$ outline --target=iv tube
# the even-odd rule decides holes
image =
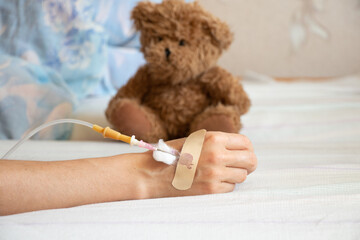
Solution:
[[[63,123],[70,123],[79,124],[90,128],[99,133],[103,134],[103,136],[109,138],[122,141],[139,147],[145,148],[152,151],[161,151],[173,155],[177,156],[179,155],[178,151],[173,151],[169,152],[162,149],[159,149],[145,142],[137,140],[134,136],[130,137],[120,133],[108,127],[103,128],[95,124],[90,123],[85,121],[73,119],[59,119],[43,124],[31,131],[27,134],[14,145],[1,159],[6,159],[20,146],[27,140],[40,131],[50,126]]]
[[[56,120],[45,123],[36,128],[27,134],[12,147],[1,159],[6,159],[20,146],[27,140],[37,133],[38,132],[50,126],[62,123],[73,123],[78,124],[92,128],[93,126],[94,125],[90,123],[85,121],[73,119],[58,119],[60,120]]]

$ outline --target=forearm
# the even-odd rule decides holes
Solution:
[[[137,199],[146,197],[145,185],[144,184],[146,173],[140,169],[144,162],[144,157],[140,154],[125,154],[118,156],[103,158],[50,162],[26,161],[16,161],[4,160],[0,161],[0,214],[4,215],[36,210],[69,207],[93,203],[124,200],[131,199]]]

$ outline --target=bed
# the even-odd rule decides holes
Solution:
[[[278,82],[266,76],[251,73],[242,81],[252,101],[252,107],[249,113],[243,117],[243,133],[252,140],[259,162],[257,170],[253,173],[231,193],[185,197],[114,202],[88,205],[71,208],[39,211],[0,217],[0,239],[360,239],[360,75],[355,75],[316,82],[312,81]],[[85,128],[76,126],[73,130],[71,141],[28,141],[12,155],[13,159],[57,160],[114,155],[129,152],[142,151],[120,143],[107,141]],[[103,97],[84,100],[73,117],[105,125],[106,121],[103,114],[109,97]],[[11,140],[0,141],[0,155],[4,154],[15,142]]]

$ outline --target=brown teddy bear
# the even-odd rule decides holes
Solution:
[[[136,28],[141,34],[140,41],[142,45],[141,49],[147,62],[144,66],[140,67],[135,75],[117,93],[110,102],[106,112],[106,116],[110,123],[120,132],[129,135],[134,135],[139,139],[150,142],[155,142],[160,139],[164,140],[183,137],[196,130],[203,129],[237,133],[241,129],[240,116],[248,111],[250,104],[250,100],[240,84],[238,79],[223,69],[216,65],[218,59],[231,43],[233,36],[229,29],[228,25],[204,10],[198,3],[186,3],[182,0],[165,0],[161,3],[141,2],[132,10],[132,17]]]

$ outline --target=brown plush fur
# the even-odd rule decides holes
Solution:
[[[250,104],[250,100],[240,84],[239,80],[223,69],[215,65],[218,59],[231,43],[233,36],[227,25],[207,12],[197,3],[186,3],[182,0],[165,0],[161,3],[141,2],[133,9],[132,16],[136,28],[141,34],[140,40],[142,45],[141,49],[147,62],[111,100],[105,114],[109,121],[116,129],[125,134],[132,135],[149,142],[154,142],[161,138],[165,140],[187,136],[191,132],[202,128],[230,132],[237,132],[241,129],[240,116],[248,111]]]

